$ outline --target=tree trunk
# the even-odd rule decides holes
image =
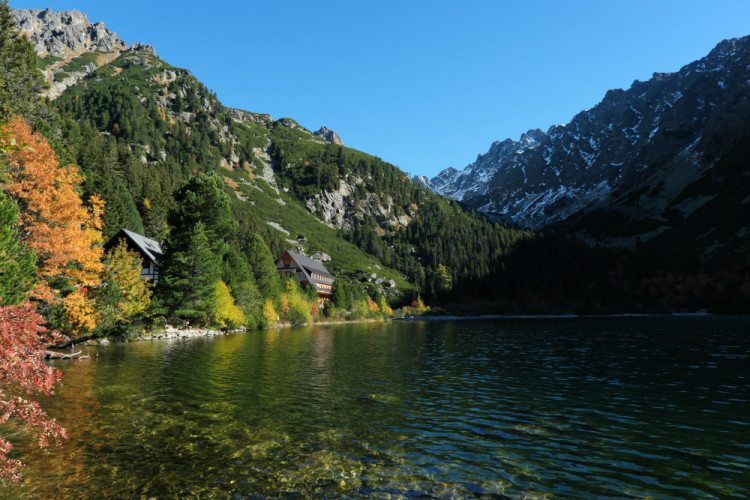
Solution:
[[[85,342],[85,341],[97,339],[100,336],[97,334],[94,334],[82,337],[81,337],[60,343],[48,347],[55,349],[63,349],[79,343]]]

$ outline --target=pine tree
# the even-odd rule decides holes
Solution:
[[[339,278],[334,281],[331,301],[334,303],[335,307],[341,311],[349,311],[352,307],[352,300],[350,288],[345,280]]]
[[[232,218],[231,207],[231,200],[225,191],[222,179],[217,174],[209,174],[199,173],[194,176],[175,193],[175,200],[178,208],[172,212],[169,217],[170,226],[174,228],[188,228],[193,227],[199,222],[204,223],[204,230],[212,248],[222,256],[228,252],[227,243],[237,228],[237,222]]]
[[[246,319],[246,326],[249,328],[256,328],[260,322],[261,309],[262,307],[261,295],[256,285],[250,266],[244,257],[231,248],[228,254],[225,258],[223,273],[223,279],[230,289],[236,305],[241,309]]]

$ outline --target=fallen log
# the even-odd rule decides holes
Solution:
[[[74,339],[71,339],[67,341],[50,346],[48,348],[57,349],[62,349],[67,348],[76,344],[84,342],[90,340],[95,340],[100,336],[97,334],[90,335]]]
[[[79,351],[74,353],[62,353],[51,351],[45,351],[44,359],[71,359],[76,356],[82,354],[83,351]],[[84,356],[87,357],[89,356]]]

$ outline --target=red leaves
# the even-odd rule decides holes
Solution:
[[[55,368],[44,363],[43,358],[47,344],[61,340],[58,334],[47,329],[41,316],[34,311],[30,302],[20,306],[0,306],[0,424],[12,419],[37,434],[39,447],[46,447],[51,439],[59,445],[67,436],[65,429],[53,419],[48,418],[37,402],[24,396],[35,394],[52,395],[54,388],[60,380],[61,372]],[[14,446],[4,438],[0,438],[0,481],[15,481],[19,480],[18,469],[23,465],[19,460],[9,459],[7,455]]]

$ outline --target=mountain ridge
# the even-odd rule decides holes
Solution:
[[[207,173],[221,177],[239,227],[235,243],[242,248],[251,233],[261,234],[274,255],[290,247],[302,255],[323,252],[332,257],[330,270],[353,281],[370,282],[376,291],[409,303],[418,298],[489,296],[495,287],[493,276],[501,257],[515,240],[530,237],[531,233],[495,224],[412,182],[407,174],[377,157],[339,144],[339,135],[323,126],[317,135],[290,118],[275,119],[269,115],[227,107],[188,70],[174,67],[160,59],[152,47],[140,44],[109,53],[100,51],[88,41],[65,62],[42,57],[40,70],[56,64],[55,71],[77,70],[75,79],[52,77],[61,84],[54,103],[66,118],[60,123],[46,125],[68,148],[85,175],[84,196],[100,195],[106,203],[105,237],[124,227],[141,231],[158,242],[169,238],[168,214],[175,210],[175,189],[197,174]],[[61,19],[84,19],[83,15],[63,15]],[[34,30],[53,31],[49,26],[37,24]]]
[[[562,223],[593,208],[616,206],[640,219],[658,219],[683,189],[706,173],[716,161],[750,132],[750,128],[742,118],[748,111],[748,85],[750,81],[750,36],[721,41],[707,56],[684,66],[675,73],[656,73],[646,82],[635,80],[629,89],[611,89],[595,107],[578,113],[566,125],[554,125],[545,132],[537,131],[530,143],[528,132],[518,141],[496,141],[487,153],[461,171],[446,169],[429,181],[435,191],[455,198],[473,208],[522,226],[538,229]],[[633,195],[638,199],[628,205],[622,201]],[[661,183],[665,186],[657,192],[651,192]]]

